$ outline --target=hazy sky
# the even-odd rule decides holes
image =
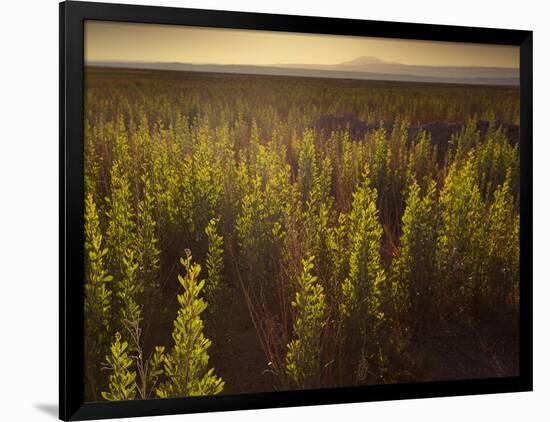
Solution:
[[[306,34],[181,26],[87,21],[85,27],[85,61],[134,61],[264,65],[277,64],[335,64],[365,56],[372,56],[384,61],[415,65],[452,66],[464,66],[519,67],[519,48],[515,46],[500,46],[476,44],[400,40],[360,37]]]

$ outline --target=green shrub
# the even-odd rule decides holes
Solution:
[[[109,376],[109,392],[102,392],[102,397],[106,400],[112,401],[121,400],[131,400],[135,398],[136,394],[136,372],[132,370],[133,362],[128,353],[128,342],[121,342],[121,335],[116,333],[114,341],[111,346],[110,353],[106,358],[108,364],[107,368],[111,373]]]
[[[392,263],[391,279],[392,283],[392,292],[396,322],[411,335],[417,334],[428,328],[435,318],[434,311],[434,304],[437,299],[436,292],[438,274],[436,264],[437,218],[435,204],[435,183],[431,182],[428,186],[426,194],[421,198],[420,186],[414,180],[409,188],[409,192],[402,221],[402,234],[400,240],[400,254]]]
[[[200,265],[192,263],[192,256],[187,250],[187,256],[180,261],[186,272],[185,276],[178,275],[178,279],[184,290],[183,294],[178,295],[179,308],[172,335],[174,345],[170,352],[164,356],[164,370],[167,380],[157,388],[156,393],[160,398],[205,395],[214,395],[222,392],[224,385],[224,380],[214,375],[214,369],[208,369],[209,357],[207,351],[212,342],[203,335],[203,323],[201,315],[207,307],[207,303],[200,296],[206,281],[198,279],[201,269]]]
[[[84,311],[85,315],[85,329],[86,333],[85,340],[85,361],[87,384],[91,390],[87,392],[97,399],[97,392],[99,380],[98,373],[100,362],[106,350],[111,319],[112,301],[112,291],[110,287],[113,277],[107,273],[105,260],[109,249],[103,247],[103,238],[99,222],[98,212],[91,193],[86,196],[85,209],[85,258],[86,266]]]
[[[286,370],[298,388],[310,388],[319,386],[321,368],[320,359],[322,346],[321,342],[323,330],[326,323],[326,309],[325,298],[322,285],[317,282],[317,278],[311,274],[314,267],[314,257],[312,256],[302,261],[303,267],[302,273],[298,281],[297,291],[292,305],[295,313],[293,328],[293,340],[287,345],[288,351],[286,357]]]

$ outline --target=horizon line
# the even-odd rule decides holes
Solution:
[[[223,63],[211,62],[173,61],[166,61],[132,60],[98,59],[84,59],[84,63],[102,62],[115,63],[129,63],[152,64],[178,64],[201,65],[230,66],[246,66],[269,67],[300,66],[306,66],[310,68],[317,66],[337,66],[341,65],[350,66],[355,66],[348,63],[361,58],[361,57],[355,59],[343,62],[327,64],[317,63],[312,64],[302,63],[277,63],[265,64],[243,63]],[[356,65],[357,67],[364,66],[374,66],[389,65],[422,68],[449,68],[472,69],[498,69],[515,70],[519,71],[519,67],[492,66],[474,65],[463,66],[455,65],[435,65],[413,64],[407,64],[396,62],[385,62],[380,59],[380,63],[372,63],[364,65]]]

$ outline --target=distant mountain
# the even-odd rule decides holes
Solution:
[[[510,68],[486,67],[458,67],[416,66],[391,63],[386,63],[373,57],[361,57],[353,60],[333,65],[291,64],[277,64],[269,66],[245,65],[194,64],[175,62],[134,62],[94,61],[86,63],[87,66],[114,67],[138,69],[207,72],[241,74],[253,74],[347,79],[391,81],[442,83],[496,85],[519,86],[519,70]]]
[[[375,57],[365,56],[361,57],[358,57],[358,58],[340,63],[341,66],[364,66],[381,64],[385,64],[385,62]]]
[[[288,64],[283,67],[292,68],[321,68],[325,70],[342,71],[349,71],[361,73],[371,73],[393,75],[407,75],[407,77],[422,77],[442,79],[465,79],[465,83],[469,83],[468,80],[486,79],[494,79],[495,81],[510,80],[511,84],[515,85],[519,84],[519,69],[514,68],[494,67],[454,66],[432,66],[408,65],[397,63],[387,63],[373,57],[360,57],[353,60],[331,65],[309,65],[305,66],[298,64]],[[398,81],[402,78],[394,76]]]

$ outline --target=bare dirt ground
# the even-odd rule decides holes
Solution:
[[[412,365],[406,376],[407,382],[418,382],[452,380],[490,378],[516,376],[519,372],[519,338],[517,314],[511,313],[505,316],[494,319],[466,322],[452,321],[441,325],[430,334],[413,341],[405,352],[408,356],[406,360]],[[211,364],[226,382],[224,394],[232,394],[273,391],[275,383],[271,374],[244,304],[235,303],[226,315],[226,325],[222,333],[217,334],[215,340],[216,347],[211,348]]]
[[[420,381],[433,381],[501,377],[517,376],[519,372],[519,337],[517,316],[510,314],[499,318],[466,323],[450,322],[441,327],[433,334],[411,344],[410,353],[416,357],[417,368],[416,372]]]

